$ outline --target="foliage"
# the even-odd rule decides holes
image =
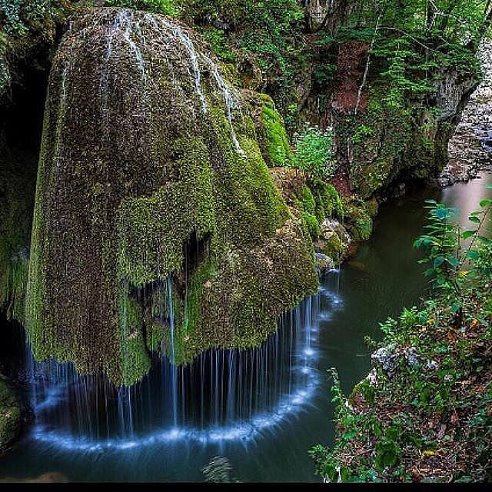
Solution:
[[[355,387],[348,399],[342,394],[336,374],[332,391],[336,408],[337,436],[331,449],[318,444],[309,452],[315,462],[317,473],[326,481],[408,482],[412,481],[467,482],[488,480],[492,474],[490,416],[492,372],[490,365],[490,347],[492,334],[490,237],[489,218],[492,200],[486,199],[480,202],[481,209],[471,214],[471,222],[476,226],[466,231],[460,230],[453,220],[453,211],[441,204],[430,202],[430,226],[416,244],[427,249],[435,297],[429,299],[419,308],[404,309],[397,319],[390,318],[380,326],[385,339],[377,345],[379,349],[373,357],[373,368],[369,375]],[[455,309],[447,296],[456,294],[456,286],[466,302],[462,309],[467,310],[457,331]],[[454,278],[462,271],[467,272],[457,284]]]
[[[339,34],[341,40],[353,39],[373,44],[372,54],[376,59],[380,77],[386,78],[397,92],[411,94],[432,92],[432,82],[443,68],[452,68],[467,74],[476,73],[479,68],[474,55],[479,42],[490,26],[492,15],[491,2],[462,0],[437,0],[432,2],[420,0],[414,0],[403,3],[392,0],[381,0],[370,5],[364,2],[353,2],[353,8],[349,20]]]
[[[223,34],[214,33],[215,38],[221,37],[219,52],[231,53],[235,52],[242,58],[252,59],[261,72],[263,77],[268,80],[289,98],[288,93],[301,66],[307,62],[307,55],[304,51],[305,42],[301,35],[303,12],[297,0],[181,0],[180,4],[183,19],[193,22],[197,28],[206,32],[212,26],[222,29]]]
[[[335,169],[335,163],[333,160],[333,150],[332,152],[333,139],[331,130],[327,130],[323,131],[316,127],[307,127],[301,134],[297,135],[295,152],[292,165],[295,167],[308,173],[314,177],[326,178],[331,176]]]
[[[212,50],[221,60],[225,62],[232,63],[236,62],[237,58],[228,43],[226,34],[224,30],[216,27],[210,26],[203,30],[202,33],[204,37],[209,44]]]
[[[150,12],[164,14],[164,15],[173,16],[177,15],[177,11],[174,0],[106,0],[105,4],[108,6],[122,7],[133,8],[142,10],[146,10]]]
[[[432,200],[427,202],[430,223],[426,227],[426,233],[416,240],[415,246],[424,249],[428,255],[420,262],[430,264],[425,274],[431,278],[431,284],[436,294],[443,298],[457,315],[456,323],[461,323],[466,309],[467,296],[475,293],[474,288],[483,284],[484,279],[489,279],[492,271],[492,240],[489,236],[492,232],[492,200],[486,198],[480,202],[481,209],[473,212],[469,215],[469,220],[474,227],[464,231],[456,220],[456,211],[442,204]]]
[[[6,34],[13,35],[11,34],[19,35],[26,34],[29,29],[47,17],[55,15],[61,10],[59,1],[53,0],[0,0],[0,24]]]

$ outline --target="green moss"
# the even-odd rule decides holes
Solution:
[[[261,118],[265,134],[266,142],[266,159],[269,166],[286,166],[292,158],[292,154],[284,124],[280,115],[276,110],[272,99],[267,94],[261,94],[262,103]]]
[[[307,212],[303,212],[303,219],[309,233],[312,239],[315,240],[319,237],[320,233],[320,225],[316,216],[311,214]]]
[[[308,213],[312,214],[316,214],[317,205],[314,198],[313,194],[310,188],[305,184],[301,190],[301,201],[303,210]]]
[[[338,261],[345,250],[342,242],[338,234],[334,233],[327,241],[323,241],[324,245],[322,252],[334,260]]]
[[[337,218],[341,219],[343,216],[343,206],[342,201],[335,187],[331,184],[319,179],[314,179],[309,184],[313,192],[316,203],[317,213],[318,217],[322,216],[324,218]]]
[[[367,211],[371,218],[375,218],[377,214],[379,209],[379,204],[376,198],[373,198],[365,202],[365,207]]]
[[[353,203],[347,202],[344,207],[345,217],[352,236],[356,240],[367,240],[372,234],[373,223],[372,219],[365,206],[365,204],[360,204],[358,205]]]
[[[413,107],[388,104],[386,99],[388,88],[382,85],[373,84],[370,90],[367,110],[361,113],[356,117],[346,118],[337,125],[339,139],[350,142],[352,155],[350,170],[350,179],[353,190],[364,199],[371,197],[377,190],[389,184],[399,173],[403,167],[410,168],[417,164],[417,160],[414,154],[413,138],[417,132],[414,123],[415,111]]]
[[[129,198],[124,200],[120,207],[118,216],[119,256],[119,277],[128,280],[134,286],[141,286],[156,280],[165,280],[171,272],[179,272],[184,259],[182,244],[195,232],[199,238],[214,231],[216,221],[213,201],[212,174],[207,149],[200,138],[191,138],[186,141],[179,139],[174,142],[174,152],[184,156],[175,163],[179,171],[179,179],[162,187],[150,197]],[[179,211],[179,213],[170,213],[170,211]]]
[[[144,376],[150,369],[151,364],[149,355],[142,331],[143,323],[143,312],[141,304],[129,296],[128,289],[123,288],[121,292],[121,308],[120,319],[122,324],[120,345],[121,349],[122,373],[120,383],[129,386],[133,384]]]
[[[215,264],[209,259],[202,263],[192,277],[188,293],[186,298],[185,313],[183,327],[184,334],[188,334],[194,331],[199,324],[199,320],[201,315],[201,306],[200,304],[203,297],[203,290],[206,288],[210,288],[210,279],[216,275],[217,269]]]
[[[14,151],[7,146],[0,134],[0,309],[6,311],[8,317],[22,322],[24,318],[24,303],[27,281],[29,254],[30,231],[33,211],[34,193],[36,174],[35,168],[36,162],[36,157],[22,151]]]

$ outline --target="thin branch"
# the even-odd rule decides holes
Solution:
[[[370,44],[362,82],[358,90],[356,105],[354,111],[354,115],[357,115],[361,100],[363,90],[366,84],[370,66],[371,58],[371,54],[377,35],[379,27],[380,21],[385,10],[382,10],[379,15],[376,24],[374,33]]]

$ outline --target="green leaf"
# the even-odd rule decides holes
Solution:
[[[456,314],[462,306],[462,303],[459,301],[455,302],[451,305],[451,312],[454,314]]]
[[[484,199],[480,201],[479,204],[482,207],[487,207],[492,205],[492,199]]]
[[[435,269],[442,265],[446,259],[444,257],[440,256],[439,256],[434,259],[434,263],[433,265]]]
[[[376,455],[375,464],[378,469],[382,470],[387,467],[392,466],[396,464],[398,460],[398,450],[397,446],[395,442],[387,441],[377,442],[376,449]]]
[[[451,266],[455,267],[459,265],[459,259],[453,256],[448,256],[446,259],[446,260]]]
[[[469,217],[469,221],[473,222],[474,223],[478,223],[479,225],[480,221],[479,217],[471,215]]]
[[[435,211],[435,215],[438,219],[442,220],[447,218],[450,216],[450,212],[448,208],[437,208]]]
[[[462,233],[462,238],[466,240],[473,236],[475,233],[476,235],[477,230],[467,230]]]

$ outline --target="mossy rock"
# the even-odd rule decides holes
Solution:
[[[308,212],[304,212],[302,216],[307,229],[312,239],[315,240],[319,237],[320,231],[320,225],[316,216]]]
[[[373,221],[364,203],[365,202],[360,203],[347,201],[344,205],[344,210],[346,223],[350,231],[352,238],[357,241],[362,240],[367,240],[371,236],[373,227]]]
[[[260,144],[265,162],[271,167],[287,166],[292,161],[292,153],[283,120],[281,116],[276,109],[273,100],[266,94],[261,94],[260,99],[261,109],[258,123]]]
[[[323,240],[323,244],[322,253],[328,256],[336,262],[340,260],[346,249],[343,243],[338,234],[334,233],[329,239]]]
[[[22,322],[24,318],[24,305],[28,271],[29,247],[33,212],[36,177],[36,158],[23,151],[13,151],[0,133],[0,308],[6,313],[8,318]]]
[[[9,445],[14,441],[19,434],[21,423],[21,408],[18,400],[6,381],[0,373],[0,455],[4,452]]]
[[[26,307],[26,330],[37,360],[52,356],[61,361],[73,361],[80,372],[95,373],[102,370],[117,384],[134,384],[149,370],[152,350],[162,349],[178,363],[190,362],[198,353],[212,347],[251,347],[259,344],[275,329],[278,316],[317,288],[313,246],[300,219],[293,217],[272,180],[260,148],[251,95],[243,95],[224,78],[219,62],[210,54],[192,32],[162,16],[124,9],[103,8],[90,10],[74,18],[54,58],[49,85],[35,207]]]

